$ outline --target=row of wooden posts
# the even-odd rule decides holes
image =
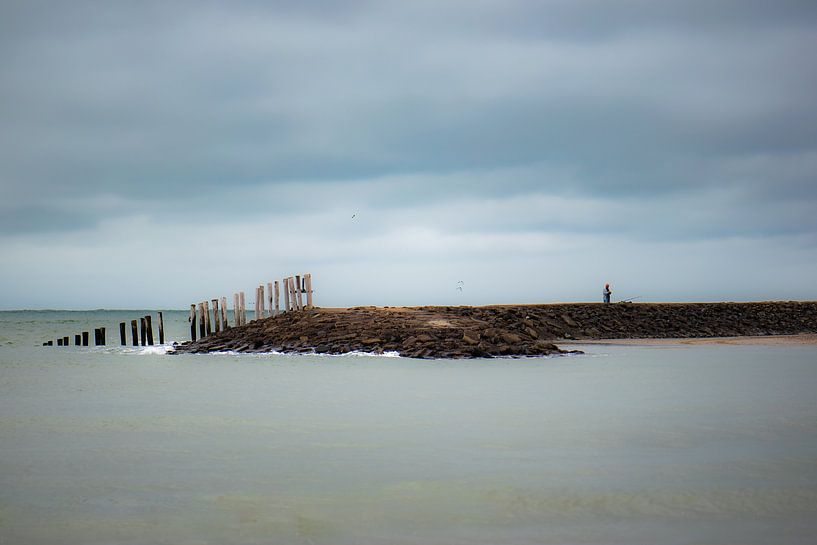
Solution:
[[[137,320],[131,320],[130,324],[131,326],[132,346],[139,346],[141,340],[141,346],[154,346],[152,318],[149,314],[139,319],[139,334],[137,337]],[[164,337],[163,316],[162,312],[158,312],[158,328],[159,344],[164,344]],[[119,326],[120,332],[120,342],[123,347],[127,344],[126,333],[126,322],[120,322]]]
[[[281,282],[277,281],[266,283],[266,291],[263,283],[256,288],[255,299],[255,320],[271,316],[276,316],[284,312],[313,308],[312,275],[308,273],[284,278]],[[222,297],[190,305],[190,313],[189,317],[191,340],[195,341],[198,333],[199,339],[230,328],[228,320],[227,297]],[[247,314],[244,291],[234,293],[234,327],[247,324]],[[284,297],[284,307],[281,311],[281,290]],[[211,321],[210,303],[212,303],[212,319]]]
[[[137,333],[137,320],[131,320],[132,342],[133,346],[139,346],[141,340],[141,346],[154,345],[152,319],[151,315],[147,315],[139,319],[141,326],[139,336]],[[102,346],[106,345],[106,327],[102,327],[94,329],[94,346]],[[79,334],[74,335],[74,342],[75,346],[89,346],[89,332],[86,331]],[[164,337],[163,316],[162,312],[158,312],[158,329],[159,343],[164,345]],[[120,322],[119,326],[120,334],[120,342],[123,347],[127,344],[126,333],[126,322]],[[57,346],[69,346],[69,337],[65,336],[57,339]],[[54,341],[50,340],[43,343],[43,346],[54,346]]]
[[[106,328],[103,327],[94,329],[94,344],[97,346],[104,345],[105,343]],[[85,331],[80,334],[74,334],[74,346],[89,346],[89,332]],[[69,340],[69,336],[66,336],[57,338],[56,346],[70,346]],[[42,346],[54,346],[54,340],[50,340],[43,342]]]

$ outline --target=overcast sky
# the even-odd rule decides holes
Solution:
[[[312,272],[318,306],[525,303],[600,300],[603,283],[611,282],[615,299],[640,296],[652,301],[817,299],[817,1],[622,0],[550,1],[476,0],[185,2],[0,1],[0,308],[183,308],[192,302],[245,290],[251,302],[253,286],[299,272]]]

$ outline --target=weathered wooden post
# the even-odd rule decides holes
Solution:
[[[259,291],[260,313],[260,318],[262,319],[266,317],[266,306],[265,302],[266,298],[265,291],[265,287],[263,283],[259,287]]]
[[[267,298],[268,316],[274,316],[273,309],[273,287],[271,282],[267,282]]]
[[[213,307],[213,314],[214,332],[218,334],[221,330],[221,316],[219,310],[219,302],[218,298],[216,298],[211,300]]]
[[[284,303],[284,312],[290,312],[290,299],[289,278],[284,277],[283,281]]]
[[[75,334],[74,337],[74,342],[75,346],[81,346],[81,338],[82,340],[81,334]]]
[[[163,314],[160,310],[158,313],[159,322],[158,327],[159,341],[160,345],[164,345],[164,337],[163,318]]]
[[[57,338],[57,346],[63,346],[63,339],[61,338]]]
[[[64,336],[63,339],[63,346],[68,346],[70,345],[69,341],[69,337],[68,336]]]
[[[53,346],[53,340],[50,340],[43,343],[43,346]]]
[[[295,282],[295,278],[294,276],[290,278],[289,284],[291,292],[291,298],[293,310],[300,310],[300,306],[298,304],[297,294],[298,288]]]
[[[206,332],[207,336],[212,335],[212,326],[211,322],[210,315],[209,301],[205,300],[203,303],[204,307]]]
[[[246,325],[247,321],[246,315],[246,311],[245,292],[241,291],[239,293],[240,307],[241,321],[241,325]]]
[[[147,341],[149,346],[154,346],[154,341],[152,325],[152,319],[151,315],[146,315],[145,318],[147,333]]]
[[[97,346],[100,344],[99,339],[100,341],[100,337],[99,328],[95,328],[94,331],[94,345]]]
[[[227,298],[222,296],[221,303],[221,316],[223,328],[226,331],[229,327],[227,316],[228,309],[227,308]]]
[[[199,325],[199,338],[201,339],[205,338],[206,334],[205,318],[204,313],[204,308],[203,303],[198,303]]]
[[[295,286],[296,286],[297,296],[298,310],[303,310],[303,292],[301,279],[301,275],[296,275]]]
[[[84,331],[83,333],[82,331],[82,346],[89,346],[89,333],[88,331]]]
[[[101,345],[105,345],[107,344],[106,339],[106,329],[105,327],[101,327],[100,330],[101,341]]]
[[[236,327],[240,326],[240,299],[238,293],[234,293],[234,323]]]
[[[190,307],[189,317],[190,327],[191,341],[196,342],[196,308],[195,304],[191,304]]]
[[[126,323],[124,322],[120,322],[119,324],[120,342],[121,346],[125,346],[126,344]]]
[[[279,281],[275,280],[274,283],[274,311],[276,316],[280,314],[280,290]]]
[[[307,308],[314,309],[313,298],[312,281],[312,277],[311,273],[304,274],[304,280],[306,289],[307,299]]]
[[[137,327],[137,319],[132,319],[131,322],[132,345],[133,346],[139,346],[139,343]]]
[[[147,340],[147,328],[146,321],[145,317],[140,317],[140,343],[142,347],[146,346]]]

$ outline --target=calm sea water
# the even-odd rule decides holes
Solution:
[[[817,348],[737,346],[679,347],[585,347],[588,355],[514,360],[426,361],[366,356],[164,355],[161,349],[41,347],[42,340],[105,325],[109,340],[118,343],[118,322],[145,314],[140,311],[115,312],[0,312],[0,544],[107,544],[432,543],[705,544],[814,543],[817,528]],[[169,340],[183,340],[187,331],[186,312],[164,313]]]

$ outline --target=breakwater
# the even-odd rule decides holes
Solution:
[[[178,345],[175,352],[203,353],[219,351],[317,353],[339,354],[357,351],[377,353],[394,352],[406,357],[425,358],[450,358],[547,355],[565,353],[554,344],[560,340],[620,339],[625,338],[679,338],[774,335],[817,333],[817,302],[758,302],[754,303],[620,303],[608,304],[582,303],[535,305],[508,305],[473,307],[388,307],[318,308],[261,319],[199,340]]]

